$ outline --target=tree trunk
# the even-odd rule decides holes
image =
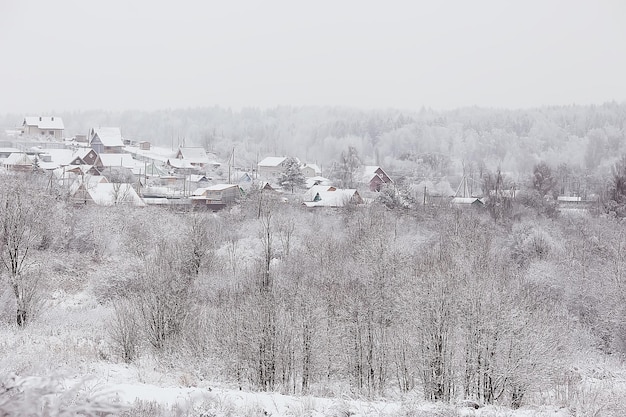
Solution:
[[[18,307],[17,312],[17,325],[21,327],[22,327],[26,326],[27,322],[27,312],[22,308]]]

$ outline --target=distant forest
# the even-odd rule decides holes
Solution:
[[[225,161],[235,152],[235,164],[243,168],[253,167],[259,159],[268,156],[296,156],[303,162],[321,165],[324,175],[349,147],[355,148],[363,163],[380,165],[397,178],[415,182],[472,175],[499,169],[513,182],[523,182],[539,162],[547,163],[560,177],[577,177],[577,193],[598,193],[615,165],[626,151],[625,131],[626,103],[609,102],[602,105],[573,105],[514,110],[471,107],[447,111],[424,109],[418,111],[388,110],[363,110],[339,107],[280,107],[268,109],[247,108],[237,111],[219,107],[150,111],[86,111],[55,114],[64,119],[66,135],[85,134],[92,126],[120,126],[125,139],[150,141],[153,145],[176,148],[181,144],[200,146],[214,152]],[[24,115],[2,115],[0,125],[6,129],[19,125]]]

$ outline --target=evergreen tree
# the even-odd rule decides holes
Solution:
[[[532,185],[535,190],[538,191],[542,198],[544,197],[554,191],[555,191],[557,184],[557,179],[555,178],[549,165],[544,162],[541,162],[535,166],[533,170]]]
[[[303,187],[306,183],[306,179],[300,168],[300,164],[295,158],[291,157],[285,161],[285,167],[279,178],[279,184],[283,187],[287,187],[291,189],[292,195],[295,188]]]

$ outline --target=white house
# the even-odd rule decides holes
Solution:
[[[49,137],[60,140],[63,139],[64,126],[62,118],[53,116],[48,117],[40,116],[38,117],[25,117],[20,130],[21,135],[30,136],[40,136]]]
[[[258,173],[260,177],[265,178],[269,178],[277,176],[284,171],[285,167],[285,163],[288,158],[286,157],[267,157],[258,163]]]

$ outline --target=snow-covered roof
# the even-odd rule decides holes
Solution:
[[[318,176],[314,176],[316,177],[311,177],[306,179],[306,188],[310,188],[316,185],[323,185],[328,186],[332,185],[332,181],[324,177]]]
[[[71,149],[46,149],[45,152],[46,154],[50,155],[50,162],[58,165],[59,166],[67,165],[71,162],[77,157]]]
[[[70,195],[74,195],[83,183],[86,189],[94,188],[100,183],[106,183],[109,181],[103,176],[83,175],[85,176],[77,176],[74,181],[70,186]]]
[[[302,204],[308,207],[342,207],[352,201],[357,200],[354,202],[361,202],[357,190],[353,189],[337,189],[333,191],[320,191],[316,193],[319,197],[318,201],[307,201]]]
[[[12,166],[21,165],[27,166],[33,164],[33,162],[27,154],[23,153],[12,153],[3,161],[4,165],[14,165]]]
[[[478,198],[474,197],[454,197],[451,201],[452,204],[472,204],[476,203],[483,204],[482,200]]]
[[[35,126],[40,129],[64,130],[64,124],[62,118],[53,116],[36,116],[34,117],[25,117],[23,124],[25,126]]]
[[[582,198],[581,197],[573,196],[558,196],[557,199],[558,201],[565,202],[581,202],[582,200]]]
[[[88,147],[79,147],[74,151],[74,155],[79,157],[82,159],[86,157],[91,151],[95,152],[92,148]]]
[[[196,197],[205,195],[207,191],[207,187],[200,187],[193,191],[192,196],[196,196]]]
[[[40,160],[38,163],[39,168],[40,168],[47,171],[55,170],[55,169],[59,168],[59,165],[57,163],[53,162],[45,162]]]
[[[182,159],[181,159],[172,158],[168,159],[167,164],[175,168],[182,169],[189,169],[196,168],[189,161]]]
[[[91,131],[91,135],[90,144],[92,139],[97,135],[100,140],[104,146],[109,147],[120,147],[124,146],[122,138],[121,131],[119,127],[94,127]]]
[[[200,147],[180,147],[178,152],[177,157],[180,156],[180,158],[192,163],[207,163],[209,160],[208,156],[204,148]]]
[[[99,155],[100,159],[104,167],[123,167],[132,169],[136,166],[136,161],[132,157],[132,155],[124,153],[110,154],[103,153]]]
[[[99,205],[108,206],[118,204],[129,204],[137,206],[145,206],[145,204],[135,191],[131,184],[125,183],[118,184],[110,183],[98,183],[91,187],[87,187],[87,191],[94,202]]]
[[[1,148],[0,149],[0,153],[4,154],[16,153],[20,153],[23,152],[19,149],[17,148],[3,147]]]
[[[238,184],[216,184],[205,188],[208,191],[222,191],[231,188],[235,187],[239,188]]]
[[[337,188],[329,185],[314,185],[308,189],[305,193],[304,197],[306,201],[313,201],[317,193],[334,192],[338,189]]]
[[[208,179],[205,175],[197,174],[191,174],[186,177],[186,181],[193,182],[208,181]]]
[[[155,146],[151,146],[151,150],[143,150],[137,147],[129,146],[125,147],[126,152],[136,155],[137,159],[158,161],[161,162],[166,163],[168,159],[176,157],[176,153],[169,148],[159,147]]]
[[[378,170],[379,170],[384,173],[384,170],[379,166],[367,166],[367,165],[362,167],[362,171],[361,179],[363,183],[369,183],[374,177],[379,176]]]
[[[281,165],[287,158],[288,157],[267,157],[258,163],[258,166],[263,167],[277,167]]]
[[[197,197],[206,196],[207,191],[221,191],[235,187],[237,188],[240,186],[237,184],[217,184],[206,187],[197,188],[192,194],[192,198],[194,197],[199,198]]]

